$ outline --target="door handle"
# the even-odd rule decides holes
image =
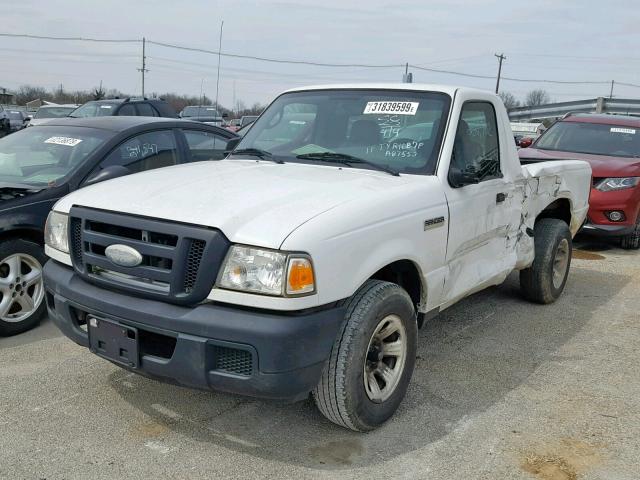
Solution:
[[[503,193],[498,193],[496,196],[496,203],[502,203],[506,200],[507,196],[507,194]]]

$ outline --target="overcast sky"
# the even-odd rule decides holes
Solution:
[[[123,39],[140,38],[217,51],[220,22],[224,18],[223,52],[283,59],[352,64],[413,64],[466,73],[495,76],[497,68],[496,52],[504,52],[507,57],[502,73],[507,77],[577,81],[615,81],[640,84],[640,0],[403,0],[394,2],[381,0],[248,1],[242,0],[111,0],[98,2],[89,0],[0,0],[2,15],[0,32],[7,33]],[[12,89],[26,83],[52,88],[61,84],[67,89],[91,89],[103,81],[104,86],[140,95],[140,44],[104,44],[0,37],[0,86]],[[332,68],[278,64],[222,57],[219,103],[231,107],[234,97],[247,103],[267,102],[283,89],[306,84],[373,81],[401,81],[403,68]],[[147,45],[146,94],[172,92],[198,95],[202,86],[208,97],[215,97],[217,56]],[[503,81],[501,88],[521,98],[532,88],[546,88],[554,101],[562,101],[610,94],[608,85],[552,85]],[[494,89],[495,81],[413,70],[416,83],[445,83]],[[640,98],[640,88],[615,86],[615,96]]]

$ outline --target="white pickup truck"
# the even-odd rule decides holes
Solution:
[[[52,259],[45,267],[46,300],[51,318],[68,337],[114,363],[144,375],[189,386],[291,401],[313,396],[321,412],[334,423],[358,431],[372,430],[391,417],[404,397],[415,364],[417,331],[424,320],[478,290],[503,282],[512,271],[519,270],[523,296],[538,303],[552,303],[563,291],[570,267],[573,237],[585,219],[591,180],[590,165],[579,161],[558,161],[520,166],[505,108],[496,95],[466,88],[411,84],[357,85],[307,87],[288,91],[275,99],[225,160],[182,165],[129,176],[82,189],[60,200],[49,215],[46,231],[46,252]]]

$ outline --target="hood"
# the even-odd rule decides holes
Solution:
[[[4,202],[22,198],[37,193],[46,188],[47,187],[39,187],[25,184],[0,182],[0,209]]]
[[[218,228],[233,242],[273,248],[278,248],[291,232],[310,219],[349,201],[368,195],[379,196],[391,188],[399,188],[411,181],[409,177],[397,177],[381,172],[343,167],[291,163],[281,164],[265,161],[235,159],[187,164],[131,175],[81,189],[62,199],[54,208],[65,213],[74,205],[164,219]]]
[[[633,158],[590,154],[549,150],[542,150],[534,148],[525,148],[518,151],[519,156],[522,163],[527,163],[558,160],[580,160],[588,162],[592,166],[593,177],[617,177],[640,176],[640,158]]]
[[[32,126],[36,126],[45,124],[53,120],[59,120],[56,118],[39,118],[41,119],[36,118],[32,118],[27,125]]]

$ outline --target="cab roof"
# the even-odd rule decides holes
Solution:
[[[338,84],[316,85],[304,87],[299,87],[287,90],[283,93],[297,92],[319,90],[351,90],[366,89],[389,90],[416,91],[420,91],[439,92],[447,94],[453,97],[457,91],[477,92],[488,93],[487,91],[465,87],[459,87],[448,85],[409,83],[354,83],[352,84]]]

